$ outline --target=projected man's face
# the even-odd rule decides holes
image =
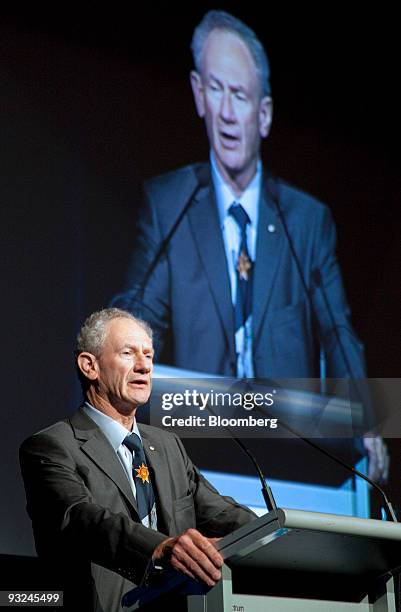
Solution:
[[[254,176],[262,138],[268,135],[271,121],[272,107],[270,97],[261,97],[261,86],[252,56],[245,43],[236,35],[228,31],[216,30],[210,34],[205,43],[202,56],[202,74],[191,72],[191,82],[199,116],[204,117],[208,136],[220,172],[225,180],[243,190]]]

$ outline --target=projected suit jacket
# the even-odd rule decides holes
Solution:
[[[99,612],[113,612],[119,610],[121,597],[139,583],[154,549],[167,535],[174,536],[194,526],[209,537],[221,536],[256,518],[253,513],[230,498],[221,496],[200,474],[187,455],[179,439],[174,435],[150,426],[139,425],[155,489],[158,520],[158,532],[145,527],[139,521],[136,502],[127,477],[117,455],[97,425],[81,409],[71,417],[59,422],[26,440],[21,447],[20,457],[27,498],[27,507],[32,523],[38,556],[48,561],[59,580],[58,585],[67,591],[65,600],[69,610],[95,610]]]
[[[144,185],[144,207],[140,210],[126,289],[113,299],[113,305],[122,307],[147,320],[156,332],[156,360],[190,370],[235,376],[236,360],[234,333],[234,313],[226,258],[209,164],[198,164],[185,167],[153,179]],[[317,346],[321,341],[327,356],[327,375],[333,377],[349,377],[321,290],[314,285],[312,277],[315,270],[319,271],[354,378],[365,376],[363,348],[351,327],[350,314],[335,253],[336,235],[334,224],[328,208],[310,196],[265,173],[260,198],[254,278],[253,313],[253,355],[255,376],[259,378],[305,378],[319,375]],[[311,304],[305,292],[296,263],[274,201],[279,201],[311,298]]]

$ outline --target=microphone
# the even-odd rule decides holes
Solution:
[[[261,491],[268,511],[277,511],[278,509],[274,498],[273,493],[270,487],[267,483],[264,475],[255,457],[247,447],[242,443],[240,439],[232,435],[231,431],[225,427],[225,429],[229,431],[232,440],[245,452],[252,462],[257,472],[259,479],[261,483],[262,487]]]
[[[222,427],[229,433],[229,437],[240,447],[242,451],[246,454],[253,464],[256,470],[262,487],[261,490],[265,503],[268,512],[272,511],[277,512],[278,510],[274,497],[273,493],[270,487],[267,483],[264,475],[260,466],[252,452],[248,449],[240,439],[233,435],[229,426],[223,425]],[[215,412],[211,408],[208,403],[207,409],[213,416],[217,416]],[[248,381],[245,385],[249,386]]]
[[[308,438],[304,437],[296,430],[290,426],[280,421],[281,426],[295,437],[301,440],[305,443],[343,467],[354,475],[358,476],[370,484],[380,495],[384,503],[386,510],[387,517],[390,518],[394,522],[398,522],[393,508],[383,489],[374,481],[354,467],[343,460],[336,455],[323,448]],[[256,405],[254,407],[256,411],[265,416],[272,418],[269,412]]]

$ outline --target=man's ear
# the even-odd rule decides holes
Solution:
[[[259,109],[259,131],[261,138],[265,138],[268,136],[270,129],[272,120],[273,108],[273,102],[271,97],[266,96],[261,99]]]
[[[203,118],[205,115],[205,109],[204,90],[201,77],[197,71],[193,70],[190,74],[190,80],[194,98],[197,111],[199,117]]]
[[[84,376],[93,381],[98,378],[99,371],[97,358],[92,354],[88,352],[83,352],[78,355],[77,360],[77,364],[80,370]]]

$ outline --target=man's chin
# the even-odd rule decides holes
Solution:
[[[225,174],[229,177],[233,179],[243,171],[243,160],[238,151],[224,151],[219,157],[219,169]]]
[[[149,394],[144,391],[142,392],[138,392],[134,394],[131,394],[123,399],[120,399],[115,405],[119,413],[127,416],[132,415],[135,410],[145,404],[149,398]]]
[[[236,173],[240,171],[242,166],[240,157],[237,151],[226,151],[221,157],[221,163],[227,172]]]
[[[133,406],[137,407],[147,403],[148,399],[149,401],[150,394],[148,390],[144,390],[142,391],[138,391],[130,396],[131,404],[131,409]]]

